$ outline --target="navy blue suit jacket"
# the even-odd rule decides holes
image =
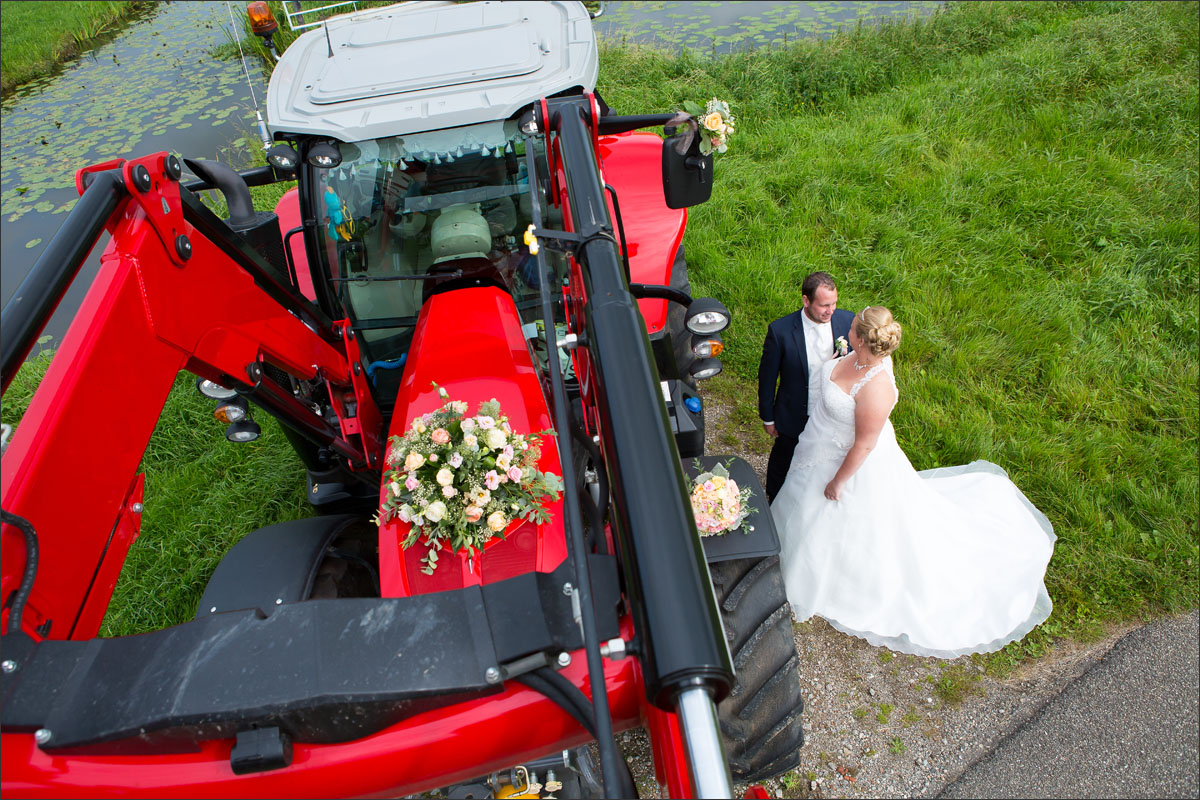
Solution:
[[[808,359],[802,319],[803,308],[774,322],[769,325],[763,348],[758,375],[758,411],[762,421],[773,421],[780,436],[795,437],[802,432],[808,420]],[[831,320],[833,338],[847,337],[855,314],[845,309],[836,309]]]

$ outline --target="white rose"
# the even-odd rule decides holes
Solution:
[[[452,486],[447,485],[442,487],[442,493],[444,497],[448,499],[452,498],[458,494],[458,491]]]
[[[431,522],[436,523],[440,521],[444,516],[447,510],[446,505],[441,501],[436,501],[428,506],[424,511],[424,517]]]
[[[475,430],[476,426],[475,420],[472,418],[464,418],[461,423],[461,429],[465,434],[469,434]]]
[[[445,487],[449,486],[453,482],[454,476],[452,470],[443,467],[436,475],[436,480],[439,485]]]
[[[486,439],[488,446],[493,449],[498,449],[504,446],[507,441],[507,436],[503,431],[497,428],[493,428],[487,431]]]

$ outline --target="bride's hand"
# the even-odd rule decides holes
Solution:
[[[830,481],[824,489],[824,496],[831,501],[836,501],[840,500],[841,485],[835,481]]]

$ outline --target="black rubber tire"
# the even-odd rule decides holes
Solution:
[[[350,597],[380,597],[380,591],[378,567],[378,527],[363,519],[359,524],[349,527],[333,540],[323,554],[307,599],[345,598]]]
[[[738,680],[731,694],[717,706],[731,776],[738,781],[758,781],[786,772],[799,765],[799,751],[804,742],[801,718],[803,706],[798,668],[799,658],[794,645],[792,619],[777,555],[764,558],[738,559],[714,563],[709,566]]]

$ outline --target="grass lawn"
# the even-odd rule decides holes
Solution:
[[[888,304],[905,328],[895,362],[901,394],[894,416],[898,437],[917,469],[987,459],[1002,465],[1053,523],[1059,538],[1046,580],[1056,607],[1048,623],[992,660],[998,666],[1038,654],[1056,635],[1087,636],[1103,624],[1197,605],[1198,393],[1197,3],[960,3],[929,20],[851,31],[826,41],[712,59],[632,48],[603,51],[599,89],[620,113],[663,111],[717,95],[731,104],[740,122],[729,153],[718,156],[713,200],[692,210],[686,242],[694,291],[723,299],[735,316],[726,338],[726,374],[710,385],[731,400],[744,448],[766,448],[753,401],[757,363],[767,323],[797,308],[802,276],[821,268],[838,278],[842,307]],[[263,438],[249,446],[230,446],[186,376],[169,403],[145,458],[147,503],[142,537],[133,547],[103,632],[113,636],[190,619],[205,580],[228,545],[247,530],[306,512],[301,466],[265,413]],[[4,401],[4,421],[19,417],[38,372],[36,363],[18,375]]]
[[[142,2],[119,2],[112,0],[94,0],[86,2],[34,2],[7,0],[0,2],[0,39],[3,43],[0,53],[0,91],[6,94],[17,86],[49,72],[58,64],[77,55],[89,41],[104,33],[116,23],[148,3]]]
[[[1189,3],[988,4],[964,4],[925,23],[890,25],[792,49],[707,60],[636,50],[608,51],[602,58],[600,85],[608,102],[622,112],[717,96],[731,103],[739,122],[730,153],[717,157],[714,199],[692,210],[686,242],[694,290],[726,301],[736,321],[726,337],[727,392],[755,431],[754,385],[766,324],[798,307],[800,282],[810,270],[829,270],[838,280],[842,307],[888,304],[906,330],[895,360],[901,397],[893,417],[899,439],[918,469],[985,459],[1001,464],[1054,524],[1059,538],[1047,578],[1056,612],[1040,632],[1007,652],[1039,651],[1048,633],[1085,633],[1098,622],[1193,606],[1197,603],[1197,4]]]

